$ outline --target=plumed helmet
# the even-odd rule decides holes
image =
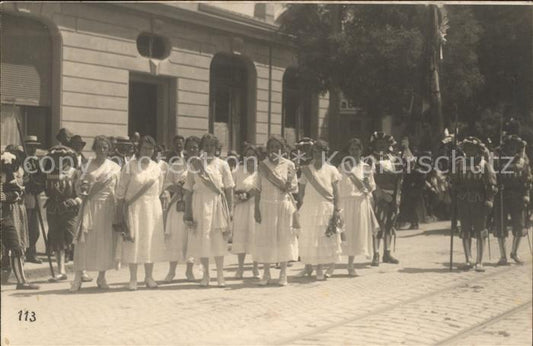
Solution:
[[[386,146],[391,153],[393,150],[393,146],[395,146],[396,142],[393,136],[383,133],[385,132],[379,131],[375,131],[371,136],[369,145],[373,152],[379,144],[383,144],[383,146]]]
[[[463,152],[468,156],[473,156],[482,155],[486,150],[486,148],[482,141],[478,138],[473,136],[468,136],[459,143],[459,146],[462,151]]]

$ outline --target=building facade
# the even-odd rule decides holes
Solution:
[[[2,36],[1,82],[2,146],[20,141],[16,126],[17,118],[24,135],[37,135],[46,146],[55,144],[54,135],[62,126],[83,137],[88,144],[84,150],[89,150],[95,135],[126,136],[136,131],[153,136],[160,143],[168,145],[174,135],[201,135],[207,132],[215,133],[223,144],[223,151],[240,149],[244,141],[263,144],[271,133],[284,135],[292,142],[304,136],[327,138],[327,95],[310,94],[300,88],[292,73],[297,65],[296,52],[289,39],[279,33],[269,4],[256,4],[254,17],[232,12],[203,3],[35,3],[12,2],[1,4]]]

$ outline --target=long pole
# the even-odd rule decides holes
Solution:
[[[500,230],[500,235],[504,235],[504,230],[506,227],[506,223],[504,219],[503,204],[503,192],[504,188],[502,178],[502,155],[503,133],[503,114],[501,114],[500,119],[500,135],[499,141],[500,149],[498,155],[498,176],[499,180],[498,184],[499,192],[498,190],[499,196],[499,206]],[[490,240],[490,232],[488,236]],[[489,251],[490,249],[490,241],[489,243]],[[489,254],[490,256],[490,251]]]
[[[47,257],[52,277],[55,277],[55,275],[50,254],[48,250],[48,241],[47,236],[45,232],[44,224],[41,211],[40,206],[37,195],[34,195],[35,203],[38,217],[40,225],[41,232],[43,236],[43,240],[45,244],[45,250]],[[27,150],[22,133],[21,125],[19,119],[15,116],[18,131],[22,147],[25,154],[27,154]],[[13,113],[14,111],[15,104],[13,101]]]
[[[454,187],[453,191],[452,202],[452,216],[451,221],[450,244],[450,257],[449,270],[452,271],[453,269],[453,252],[454,238],[454,234],[457,228],[457,212],[458,214],[457,205],[457,191]],[[454,158],[454,153],[456,152],[457,148],[458,124],[458,114],[457,105],[455,105],[455,115],[454,134],[452,150],[450,156],[450,161]],[[449,168],[456,166],[450,162]],[[453,174],[453,172],[449,172],[449,174]]]

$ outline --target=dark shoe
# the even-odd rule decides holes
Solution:
[[[390,252],[391,251],[386,251],[383,256],[383,261],[384,263],[399,264],[399,260],[398,260],[391,255]]]
[[[16,288],[18,290],[35,290],[40,288],[39,286],[34,284],[28,283],[17,283]]]
[[[510,258],[514,260],[517,263],[515,264],[523,265],[524,263],[517,254],[513,254],[513,252],[510,256]]]
[[[26,257],[26,262],[38,264],[42,264],[42,261],[36,257],[34,256],[30,256],[32,257]]]
[[[497,263],[498,266],[504,266],[509,265],[507,258],[501,258]]]
[[[375,253],[373,257],[373,259],[371,263],[371,266],[379,266],[379,253]]]
[[[9,269],[2,269],[1,274],[1,284],[4,285],[8,283],[11,272],[11,270]]]
[[[464,266],[462,268],[463,270],[468,271],[472,269],[473,267],[472,263],[470,262],[466,262]]]

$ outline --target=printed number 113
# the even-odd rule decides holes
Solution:
[[[19,321],[27,321],[32,322],[36,321],[36,313],[33,311],[27,311],[20,310],[18,313],[19,317]]]

